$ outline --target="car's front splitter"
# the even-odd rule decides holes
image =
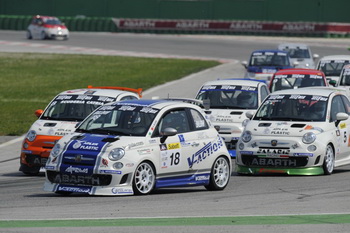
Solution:
[[[236,163],[235,171],[240,174],[278,174],[299,175],[323,175],[324,173],[323,169],[322,167],[318,167],[298,168],[277,168],[257,167],[249,167],[238,165]]]

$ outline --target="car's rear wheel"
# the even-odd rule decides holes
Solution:
[[[27,40],[28,39],[32,39],[32,35],[30,31],[31,30],[27,30],[26,35]]]
[[[210,178],[209,185],[208,185],[204,187],[208,190],[214,191],[217,190],[223,190],[227,185],[229,181],[231,175],[230,172],[230,167],[228,159],[222,156],[216,159],[212,167],[211,172]]]
[[[324,160],[323,167],[324,173],[325,175],[329,175],[333,173],[335,162],[335,156],[333,148],[329,143],[326,148],[326,150]]]
[[[139,164],[135,171],[134,177],[133,180],[133,189],[135,194],[140,195],[145,195],[150,193],[153,189],[155,185],[155,172],[153,166],[148,162],[141,162],[143,163]]]

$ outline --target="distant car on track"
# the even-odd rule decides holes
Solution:
[[[60,39],[67,40],[69,37],[69,31],[67,27],[56,17],[50,16],[44,16],[38,15],[33,17],[31,22],[27,29],[26,35],[27,39],[42,39],[40,40],[49,39]]]
[[[41,168],[44,167],[50,152],[56,141],[65,135],[74,132],[75,126],[98,107],[106,103],[122,100],[135,99],[140,98],[142,89],[134,89],[122,87],[92,87],[88,88],[78,89],[65,91],[57,95],[48,105],[44,111],[40,109],[35,112],[36,115],[39,119],[33,123],[26,136],[22,144],[20,159],[20,168],[19,170],[26,174],[34,175],[39,173]]]
[[[252,174],[279,173],[293,175],[312,175],[331,174],[335,167],[350,164],[350,140],[349,136],[350,130],[350,102],[344,92],[332,87],[307,88],[291,89],[271,93],[262,104],[254,116],[250,115],[251,120],[247,124],[237,145],[236,170],[239,174]]]
[[[291,62],[296,68],[303,68],[314,69],[315,67],[315,60],[320,57],[319,56],[318,54],[312,54],[311,50],[309,46],[305,44],[295,43],[285,43],[277,45],[279,50],[287,51],[289,54]]]
[[[336,85],[336,86],[341,87],[345,89],[349,98],[350,98],[350,64],[344,66],[341,72],[340,77]]]
[[[198,92],[196,98],[205,102],[208,101],[209,105],[205,112],[214,126],[219,126],[219,134],[223,138],[232,158],[236,157],[236,144],[244,128],[244,122],[248,119],[245,114],[249,111],[255,111],[269,93],[266,83],[262,81],[253,80],[245,79],[247,80],[233,79],[226,79],[222,80],[217,80],[204,83]]]
[[[252,79],[264,80],[269,82],[273,74],[277,71],[283,69],[293,68],[292,63],[291,65],[290,58],[288,52],[283,51],[279,50],[257,50],[253,51],[250,57],[249,64],[247,61],[243,61],[242,64],[246,69],[245,78]]]
[[[338,82],[339,77],[342,70],[345,65],[350,64],[350,55],[329,55],[331,56],[326,56],[321,58],[318,63],[316,69],[323,71],[325,73],[327,80],[333,80],[332,84]]]
[[[203,185],[209,190],[223,190],[228,184],[231,174],[231,158],[223,141],[214,127],[206,118],[202,108],[194,104],[181,101],[157,99],[159,100],[137,100],[123,101],[107,104],[99,108],[79,125],[74,134],[65,136],[56,143],[46,164],[46,179],[43,190],[64,194],[75,192],[93,195],[126,195],[139,194],[143,195],[151,193],[154,189],[177,186],[194,186]]]
[[[269,85],[270,92],[273,92],[281,90],[290,89],[295,89],[303,87],[322,86],[328,86],[328,84],[325,75],[322,71],[313,69],[308,69],[295,68],[291,69],[286,69],[278,71],[274,74]]]

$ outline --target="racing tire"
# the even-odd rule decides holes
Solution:
[[[153,166],[148,162],[141,162],[137,167],[134,174],[133,183],[133,189],[135,194],[138,195],[146,195],[150,193],[154,189],[155,183],[155,172]]]
[[[231,175],[230,172],[230,164],[227,158],[220,156],[215,161],[212,167],[210,177],[209,184],[204,187],[208,190],[211,191],[223,190],[227,185],[229,181]]]
[[[30,31],[28,29],[26,33],[26,38],[30,40],[31,38],[32,40],[32,35]]]
[[[328,144],[326,148],[326,150],[324,158],[323,166],[324,174],[327,175],[331,175],[333,172],[335,164],[335,156],[333,147],[329,144]]]

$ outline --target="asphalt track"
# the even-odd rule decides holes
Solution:
[[[25,176],[18,172],[18,158],[22,137],[0,139],[0,225],[0,232],[135,232],[286,232],[350,232],[350,166],[338,168],[333,175],[308,177],[292,176],[238,176],[233,172],[229,186],[223,192],[207,192],[203,187],[189,188],[160,189],[150,196],[100,197],[77,195],[64,197],[42,191],[43,175],[35,177]],[[224,62],[221,66],[186,77],[181,80],[147,90],[144,94],[145,98],[156,96],[162,97],[171,96],[192,97],[204,81],[220,78],[241,77],[244,71],[239,61],[246,59],[252,50],[262,48],[275,48],[279,42],[291,41],[308,43],[314,51],[322,56],[334,54],[350,54],[347,50],[350,44],[350,39],[284,38],[214,36],[181,36],[130,34],[88,33],[73,33],[69,41],[26,41],[24,32],[0,31],[0,52],[32,52],[71,53],[133,56],[196,59],[214,59]]]

